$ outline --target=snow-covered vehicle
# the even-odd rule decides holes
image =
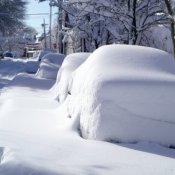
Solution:
[[[68,92],[71,87],[72,77],[72,72],[78,68],[90,55],[90,53],[74,53],[65,57],[65,58],[61,67],[58,72],[57,79],[54,87],[52,88],[58,93],[57,98],[59,102],[63,102],[66,98],[69,92]]]
[[[39,68],[36,74],[37,77],[39,78],[43,78],[56,80],[57,75],[58,71],[61,66],[65,56],[63,54],[53,53],[50,53],[46,54],[46,55],[42,57],[41,64],[40,62]]]
[[[175,133],[175,110],[174,106],[175,102],[175,59],[169,54],[160,50],[146,47],[122,45],[111,45],[107,46],[104,46],[96,50],[75,72],[71,91],[71,95],[69,105],[69,113],[72,118],[80,117],[80,127],[81,133],[84,138],[121,142],[129,142],[146,141],[155,142],[166,145],[175,145],[175,136],[171,133]]]
[[[43,57],[49,53],[56,53],[56,50],[54,49],[47,49],[39,51],[38,56],[38,60],[41,61]]]
[[[130,97],[133,97],[130,90],[134,84],[133,79],[131,79],[132,83],[125,84],[125,88],[122,94],[122,81],[118,81],[119,88],[114,92],[112,88],[116,88],[117,84],[112,85],[106,81],[110,78],[111,82],[116,79],[116,73],[121,71],[121,78],[128,72],[130,78],[134,76],[132,67],[136,64],[136,60],[132,60],[126,60],[124,55],[118,53],[115,48],[109,46],[96,51],[79,67],[75,73],[84,73],[78,83],[77,75],[75,75],[71,95],[68,95],[64,103],[59,105],[54,96],[48,91],[52,86],[55,80],[46,79],[40,78],[35,75],[21,74],[12,80],[12,84],[1,91],[0,100],[0,175],[26,175],[31,174],[36,175],[56,175],[61,174],[70,175],[87,175],[91,174],[98,175],[127,175],[131,174],[154,175],[174,175],[175,169],[175,149],[170,149],[155,143],[141,142],[134,144],[127,144],[123,143],[119,144],[101,141],[87,140],[81,138],[77,129],[77,124],[79,124],[79,117],[74,118],[77,111],[77,116],[80,116],[82,126],[88,125],[90,131],[94,131],[96,124],[103,125],[100,129],[97,127],[99,132],[114,135],[121,134],[116,132],[115,127],[121,126],[121,130],[125,123],[130,126],[131,133],[124,127],[122,132],[131,138],[136,127],[142,125],[144,130],[149,130],[150,124],[156,122],[153,120],[148,120],[140,117],[128,116],[124,113],[110,105],[110,101],[114,105],[118,104],[125,103],[127,109],[127,93],[124,93],[126,89]],[[24,67],[28,60],[11,59],[0,60],[0,73],[6,72],[14,74],[18,73],[20,67]],[[155,75],[152,70],[153,68],[158,75],[162,72],[162,76],[167,75],[168,80],[170,74],[174,77],[174,73],[169,73],[170,67],[165,61],[165,67],[159,71],[153,65],[152,69],[145,60],[146,71],[138,62],[137,67],[142,67],[141,70],[136,71],[148,73],[148,68],[150,68],[150,73],[145,75],[154,79]],[[162,132],[158,133],[160,138],[164,135],[173,138],[174,131],[174,127],[173,123],[166,123],[162,122]],[[69,61],[64,64],[61,75],[63,79],[70,75],[66,70],[72,70],[71,59],[74,64],[73,57],[69,57]],[[155,54],[154,50],[148,50],[142,47],[139,52],[142,52],[141,57],[148,51],[148,59],[151,54]],[[128,48],[124,48],[123,52],[130,52],[130,57],[138,56],[138,52],[132,51]],[[170,60],[172,59],[167,53],[156,51],[158,57],[161,54],[173,64]],[[142,97],[144,93],[148,94],[149,89],[147,82],[142,87]],[[154,132],[150,131],[152,135],[160,131],[160,122],[157,122],[158,126],[155,126]],[[168,103],[169,99],[172,100],[173,94],[172,96],[162,99],[160,94],[160,100]],[[69,107],[73,107],[72,116],[68,117],[68,111]],[[135,100],[128,99],[128,104],[136,104]],[[163,64],[159,58],[155,60],[155,65],[160,63]],[[149,95],[147,101],[153,104],[151,95]],[[171,90],[165,86],[163,90],[163,98],[164,92]],[[99,94],[97,91],[95,79],[99,85]],[[90,115],[84,115],[89,107]],[[94,120],[94,125],[91,124],[92,118],[90,118],[91,113]],[[116,95],[120,96],[119,92],[123,98],[115,99]],[[117,65],[114,56],[117,56],[119,62]],[[71,105],[73,99],[78,102]],[[95,98],[100,107],[96,107]],[[56,87],[54,94],[59,92]],[[87,122],[82,123],[86,116]],[[115,68],[121,66],[120,71]],[[133,61],[133,66],[128,62]],[[138,86],[142,83],[138,80]],[[74,91],[80,87],[80,91]],[[146,135],[144,132],[139,135]],[[137,46],[133,48],[137,51]],[[100,62],[100,66],[95,64]],[[109,89],[103,85],[108,85]],[[146,94],[143,98],[146,100]],[[74,73],[70,76],[74,77]],[[17,64],[20,64],[18,69]],[[99,113],[99,118],[96,117]],[[101,124],[98,120],[101,119]],[[142,114],[144,115],[144,109]]]

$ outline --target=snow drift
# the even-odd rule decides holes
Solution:
[[[77,129],[75,133],[75,129],[74,120],[75,122],[79,118],[72,119],[67,117],[67,109],[65,104],[60,104],[50,96],[50,93],[46,95],[48,89],[51,84],[48,82],[55,82],[55,80],[44,79],[35,77],[35,75],[20,74],[11,81],[13,85],[12,92],[10,87],[12,86],[6,87],[6,91],[2,90],[0,97],[0,175],[71,175],[87,175],[91,174],[110,175],[129,175],[133,174],[152,175],[175,175],[175,150],[163,147],[157,144],[144,142],[140,142],[136,144],[116,144],[82,139],[79,135]],[[91,70],[89,69],[81,81],[85,80]],[[13,70],[6,67],[10,75]],[[68,96],[65,100],[72,98],[74,94]],[[4,69],[0,69],[0,72],[5,70],[5,66]],[[90,97],[94,94],[87,94]],[[104,70],[109,68],[105,66]],[[108,125],[108,129],[110,130],[110,125]],[[102,98],[106,99],[106,96]],[[72,129],[73,124],[74,128]]]
[[[39,66],[39,62],[35,60],[29,59],[18,59],[10,58],[7,58],[0,60],[0,88],[4,87],[6,85],[15,77],[20,73],[26,73],[33,74],[37,72]]]
[[[16,75],[21,72],[26,72],[26,64],[25,60],[20,59],[6,58],[1,60],[0,61],[0,77],[11,79]]]
[[[42,59],[38,70],[36,74],[36,75],[38,78],[53,79],[55,80],[57,76],[58,71],[64,59],[64,55],[56,53],[50,53],[46,55],[42,58]]]
[[[56,90],[58,95],[57,98],[60,102],[63,102],[67,96],[69,89],[69,87],[71,83],[72,78],[71,73],[78,67],[89,57],[90,53],[74,53],[69,55],[64,59],[64,60],[62,65],[58,72],[57,79],[56,83],[53,89],[55,89]]]
[[[165,52],[155,49],[137,46],[117,45],[111,45],[107,46],[104,46],[96,50],[75,72],[68,109],[71,117],[80,117],[80,128],[83,138],[123,142],[129,142],[146,141],[155,142],[166,145],[175,145],[175,136],[171,133],[175,133],[175,110],[174,106],[175,102],[175,62],[172,56]]]
[[[42,50],[37,53],[36,57],[40,62],[44,56],[50,53],[56,53],[56,50],[54,49],[44,49],[46,50]]]

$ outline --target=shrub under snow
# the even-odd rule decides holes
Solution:
[[[107,46],[104,46],[96,50],[75,72],[71,92],[69,107],[69,112],[72,117],[80,117],[80,128],[83,138],[106,140],[112,140],[118,142],[128,142],[149,141],[167,145],[175,145],[175,139],[174,135],[175,131],[175,110],[174,106],[175,102],[175,62],[172,56],[165,52],[156,49],[138,46],[118,45],[111,45]]]
[[[64,55],[56,53],[50,53],[48,54],[43,57],[38,70],[36,74],[36,75],[38,78],[53,79],[55,80],[57,76],[58,71],[64,59]]]

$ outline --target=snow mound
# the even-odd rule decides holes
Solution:
[[[56,53],[56,50],[52,49],[44,49],[46,50],[42,50],[38,53],[37,58],[40,62],[44,56],[50,53]]]
[[[12,79],[19,73],[26,73],[24,72],[35,74],[37,70],[39,65],[39,62],[35,60],[25,59],[18,59],[10,58],[6,58],[1,60],[0,61],[0,78],[3,77],[3,78]]]
[[[60,67],[64,59],[64,55],[55,53],[50,53],[48,54],[43,57],[38,70],[36,74],[37,77],[40,78],[51,79],[56,80],[57,74]]]
[[[0,60],[0,77],[11,79],[16,75],[21,72],[25,72],[26,70],[26,64],[23,60],[19,59],[7,58]]]
[[[98,49],[88,58],[86,62],[79,67],[75,72],[71,92],[70,100],[68,108],[71,117],[80,117],[80,128],[83,138],[123,142],[129,142],[146,141],[155,142],[166,145],[175,145],[175,138],[173,134],[175,131],[175,110],[174,106],[175,102],[175,62],[172,56],[165,52],[156,49],[138,46],[116,45],[111,45],[107,46],[104,46]]]
[[[66,98],[68,94],[68,93],[72,78],[71,73],[85,61],[90,55],[90,53],[75,53],[68,55],[64,60],[62,65],[58,72],[57,79],[55,86],[52,88],[56,90],[58,95],[57,98],[60,102],[63,102]]]
[[[26,64],[26,73],[33,74],[35,74],[37,71],[39,67],[39,61],[31,60],[29,59]]]
[[[63,54],[53,53],[48,53],[50,54],[46,54],[42,59],[42,62],[49,63],[58,64],[56,65],[61,65],[65,56]]]

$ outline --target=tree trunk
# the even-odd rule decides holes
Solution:
[[[174,13],[172,7],[172,1],[170,0],[165,0],[166,8],[167,6],[168,13],[171,17],[171,25],[170,23],[171,27],[171,35],[173,46],[173,56],[175,56],[175,37],[174,39],[175,34],[174,23],[174,17],[173,19]]]
[[[129,44],[134,45],[136,44],[137,38],[137,30],[136,15],[136,10],[137,0],[130,0],[128,4],[129,5],[128,9],[132,11],[132,16],[131,29],[129,39]]]
[[[63,41],[62,43],[63,38],[62,29],[63,21],[62,17],[63,18],[62,14],[63,12],[61,7],[59,5],[58,9],[59,17],[58,16],[59,30],[59,39],[58,37],[59,42],[58,40],[59,53],[63,53]],[[63,3],[63,0],[60,0],[61,4]]]

